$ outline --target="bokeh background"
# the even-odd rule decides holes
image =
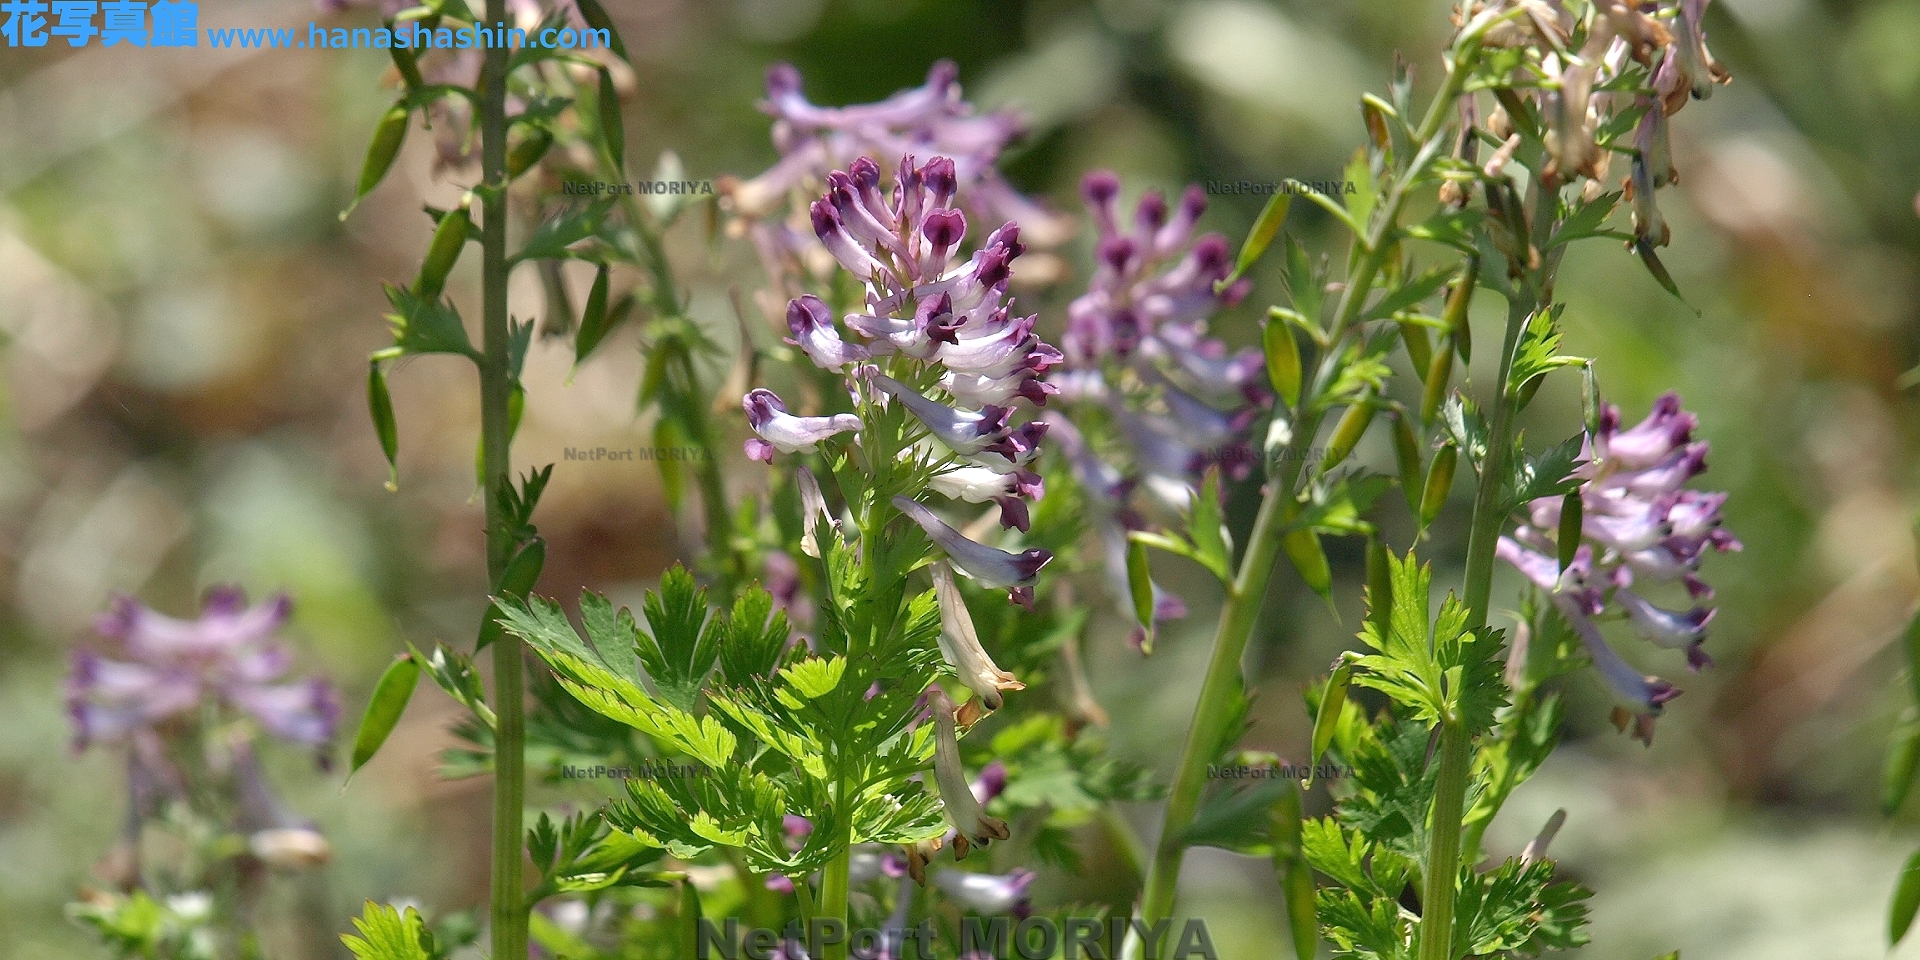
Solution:
[[[73,756],[59,691],[66,658],[114,590],[184,615],[212,582],[291,591],[303,665],[338,678],[352,717],[401,643],[470,638],[485,584],[472,454],[478,419],[471,372],[457,359],[417,359],[392,374],[402,442],[399,491],[390,492],[364,403],[365,354],[386,343],[379,281],[411,278],[429,231],[419,206],[458,192],[431,169],[430,137],[415,135],[386,183],[342,223],[367,136],[390,96],[379,51],[168,51],[55,47],[0,52],[0,632],[0,957],[55,960],[102,955],[61,911],[115,837],[125,804],[121,767],[110,749]],[[1688,960],[1884,957],[1884,908],[1899,865],[1920,839],[1913,812],[1888,824],[1875,811],[1885,735],[1906,703],[1896,634],[1920,590],[1912,537],[1916,403],[1896,385],[1919,351],[1920,5],[1912,0],[1720,0],[1709,16],[1708,41],[1736,78],[1675,125],[1680,185],[1662,196],[1675,236],[1666,260],[1693,308],[1663,293],[1630,255],[1604,240],[1576,249],[1563,272],[1568,347],[1598,358],[1602,388],[1635,419],[1662,389],[1680,389],[1714,445],[1706,486],[1733,492],[1726,514],[1747,550],[1708,561],[1721,596],[1710,673],[1686,677],[1651,750],[1613,732],[1601,690],[1576,679],[1566,744],[1489,833],[1495,855],[1513,854],[1556,806],[1572,814],[1555,847],[1566,871],[1597,888],[1590,960],[1641,960],[1677,947]],[[1131,191],[1211,179],[1333,179],[1360,138],[1359,93],[1382,88],[1396,50],[1430,78],[1449,23],[1439,0],[976,0],[614,0],[637,79],[625,111],[636,179],[667,149],[695,179],[758,173],[775,156],[756,102],[769,63],[795,61],[816,103],[865,102],[920,82],[932,60],[954,58],[970,100],[1024,110],[1032,132],[1005,164],[1014,181],[1072,211],[1078,175],[1098,165],[1121,171]],[[457,707],[425,688],[387,749],[347,787],[289,751],[273,760],[295,806],[321,823],[336,847],[333,865],[287,892],[290,912],[332,933],[367,896],[459,908],[485,896],[486,784],[435,776]],[[538,520],[551,548],[540,591],[569,597],[586,585],[631,602],[669,564],[698,550],[698,530],[667,508],[653,465],[639,461],[560,462]],[[1217,593],[1174,571],[1195,609],[1144,662],[1125,647],[1123,625],[1096,620],[1089,646],[1094,689],[1114,715],[1114,750],[1165,771],[1192,706]],[[1249,655],[1262,695],[1249,745],[1299,757],[1306,734],[1300,692],[1356,629],[1359,556],[1336,552],[1344,624],[1282,568]],[[640,361],[628,330],[569,381],[564,344],[535,347],[517,467],[560,461],[565,447],[644,447],[650,425],[633,412]],[[1190,855],[1185,895],[1233,959],[1279,955],[1275,886],[1265,864],[1203,849]],[[749,250],[687,217],[671,240],[698,319],[731,329],[731,296],[763,285]],[[370,13],[321,14],[304,1],[201,4],[201,26],[365,25]],[[1557,439],[1578,429],[1577,385],[1551,386],[1527,414],[1534,437]],[[1215,329],[1248,343],[1277,278],[1264,273],[1253,296]],[[1261,198],[1217,197],[1205,224],[1237,238]],[[1432,535],[1440,567],[1459,563],[1462,501]],[[516,276],[515,313],[539,313],[538,277]],[[448,287],[470,309],[478,294],[472,257]],[[1333,234],[1304,209],[1290,226],[1322,246]],[[1075,280],[1036,298],[1056,324]],[[1636,645],[1639,664],[1673,676],[1677,661]],[[745,494],[760,476],[741,462],[728,478]],[[1498,343],[1497,316],[1476,314],[1482,343]],[[1077,878],[1051,877],[1044,889],[1066,896]],[[1083,278],[1085,245],[1062,253]],[[1383,437],[1360,454],[1390,464]]]

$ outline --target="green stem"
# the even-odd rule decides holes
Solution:
[[[1488,434],[1488,447],[1479,472],[1468,543],[1463,592],[1468,611],[1466,630],[1479,631],[1487,624],[1496,545],[1506,522],[1507,505],[1502,502],[1514,432],[1515,394],[1508,386],[1516,347],[1529,319],[1551,287],[1556,257],[1543,259],[1536,270],[1513,269],[1505,333],[1494,389],[1493,415]],[[1435,796],[1421,919],[1419,960],[1451,960],[1453,912],[1462,849],[1461,824],[1472,756],[1472,733],[1455,717],[1444,722],[1441,737],[1441,765]],[[1533,236],[1545,238],[1557,212],[1557,181],[1543,177],[1536,185]],[[1472,834],[1477,853],[1479,832]]]
[[[1439,769],[1430,835],[1429,854],[1425,870],[1418,960],[1452,960],[1453,917],[1460,865],[1462,816],[1472,757],[1472,737],[1466,725],[1456,718],[1442,723]]]
[[[1205,770],[1245,687],[1240,664],[1284,535],[1295,513],[1293,491],[1324,413],[1309,400],[1297,416],[1279,471],[1270,480],[1244,556],[1222,611],[1209,664],[1163,818],[1162,829],[1146,879],[1139,916],[1149,927],[1170,916],[1185,848],[1181,838],[1196,813],[1205,781]],[[1411,189],[1423,176],[1424,164],[1412,165],[1397,178],[1364,236],[1356,238],[1360,254],[1336,307],[1329,346],[1318,365],[1308,397],[1318,397],[1338,374],[1342,340],[1358,323],[1374,281],[1386,262],[1388,241]],[[1456,64],[1415,131],[1415,154],[1442,131],[1467,78],[1465,62]],[[1129,956],[1140,946],[1135,938],[1129,942]]]
[[[840,823],[836,854],[823,871],[818,916],[838,920],[844,930],[848,919],[849,876],[852,851],[850,811],[836,811]],[[837,942],[824,944],[823,960],[847,960],[849,949],[848,939],[843,937]]]
[[[512,388],[507,290],[506,78],[509,52],[501,46],[485,51],[481,79],[482,181],[488,189],[483,206],[483,354],[479,363],[482,423],[483,496],[487,517],[487,552],[490,587],[497,592],[515,544],[498,492],[509,481],[509,400]],[[521,640],[508,634],[494,643],[495,772],[491,890],[491,954],[494,960],[524,960],[528,955],[528,914],[524,894],[522,843],[524,788],[524,688]],[[505,0],[486,0],[486,20],[503,21],[506,17]]]

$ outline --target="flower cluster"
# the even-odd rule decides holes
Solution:
[[[1689,667],[1696,671],[1712,664],[1702,648],[1714,609],[1699,604],[1684,612],[1662,608],[1641,595],[1646,584],[1680,583],[1695,602],[1711,599],[1713,591],[1696,573],[1707,550],[1739,550],[1742,544],[1720,524],[1725,495],[1682,488],[1706,468],[1707,442],[1691,440],[1698,419],[1682,410],[1679,396],[1669,393],[1658,399],[1648,417],[1636,426],[1622,430],[1619,408],[1609,405],[1602,411],[1597,431],[1587,438],[1583,464],[1578,467],[1581,540],[1565,569],[1560,568],[1563,499],[1541,498],[1528,505],[1528,521],[1498,543],[1496,554],[1550,596],[1553,606],[1575,630],[1607,686],[1638,715],[1637,734],[1649,740],[1652,720],[1678,692],[1668,681],[1639,674],[1606,643],[1593,619],[1612,607],[1621,611],[1639,634],[1660,647],[1685,650]]]
[[[1007,111],[978,114],[962,98],[954,63],[942,60],[931,67],[925,83],[876,103],[833,108],[817,106],[804,97],[799,71],[785,62],[769,68],[763,110],[774,117],[773,140],[782,158],[771,168],[749,181],[723,180],[719,186],[730,210],[742,218],[735,226],[748,232],[770,277],[777,279],[821,272],[826,266],[805,217],[805,202],[793,198],[815,196],[831,170],[846,169],[861,157],[941,156],[951,158],[954,177],[965,195],[964,211],[982,222],[1018,222],[1029,243],[1051,248],[1070,237],[1072,222],[1019,193],[1003,179],[994,166],[1001,152],[1023,133],[1018,116]]]
[[[241,713],[274,737],[319,748],[322,764],[339,723],[340,703],[331,685],[319,678],[282,682],[292,662],[290,650],[273,638],[290,613],[290,599],[283,594],[251,607],[236,587],[210,590],[198,620],[186,621],[164,616],[123,595],[97,623],[98,633],[115,642],[127,659],[111,659],[90,651],[76,651],[66,685],[67,707],[75,729],[75,750],[97,743],[126,743],[131,813],[121,848],[111,860],[132,860],[143,823],[162,814],[167,803],[190,800],[189,782],[201,778],[178,767],[176,756],[197,764],[211,751],[232,791],[236,829],[247,837],[251,856],[271,866],[309,866],[324,862],[331,853],[325,838],[307,821],[290,812],[274,794],[256,758],[251,735],[243,730],[226,731],[206,750],[178,752],[169,747],[190,732],[211,733],[197,726],[208,707]]]
[[[1158,192],[1148,191],[1139,200],[1130,225],[1122,223],[1117,210],[1121,183],[1111,172],[1097,171],[1083,179],[1082,193],[1097,230],[1097,264],[1087,292],[1071,303],[1063,342],[1065,364],[1049,378],[1067,403],[1114,425],[1111,459],[1063,415],[1049,416],[1079,485],[1087,492],[1114,596],[1127,617],[1133,617],[1125,576],[1126,530],[1147,524],[1131,497],[1136,490],[1161,512],[1187,510],[1199,475],[1210,466],[1222,466],[1230,475],[1243,476],[1255,462],[1247,431],[1270,399],[1264,380],[1264,359],[1257,348],[1234,351],[1208,333],[1208,318],[1246,295],[1249,280],[1215,289],[1230,273],[1229,245],[1218,233],[1193,237],[1207,200],[1199,187],[1190,187],[1174,210]],[[1155,619],[1185,615],[1180,598],[1156,589]],[[1147,625],[1137,625],[1132,640],[1139,647],[1148,635]]]
[[[1042,494],[1040,477],[1030,469],[1048,427],[1045,422],[1014,423],[1016,401],[1043,403],[1055,389],[1041,377],[1063,357],[1034,333],[1035,316],[1014,317],[1006,293],[1013,262],[1024,250],[1018,224],[1006,222],[968,259],[957,256],[968,229],[966,217],[954,204],[958,184],[953,161],[939,156],[917,166],[910,156],[899,163],[890,196],[875,162],[865,157],[828,176],[828,193],[809,210],[816,235],[842,266],[865,284],[864,310],[844,316],[844,333],[827,304],[812,294],[793,299],[786,310],[791,341],[823,370],[844,374],[857,403],[875,417],[895,403],[913,420],[915,442],[895,452],[899,460],[926,467],[929,489],[951,499],[997,504],[1004,527],[1028,529],[1028,503]],[[923,527],[960,572],[988,586],[1006,588],[1021,602],[1030,602],[1033,577],[1050,556],[1040,550],[1015,555],[967,539],[911,498],[897,496],[894,504]],[[812,453],[829,437],[859,433],[866,424],[861,415],[795,416],[774,392],[758,387],[742,403],[756,437],[746,442],[749,456],[770,462],[775,453]],[[937,389],[946,399],[928,397],[924,389]]]
[[[290,614],[291,600],[283,594],[251,607],[237,588],[225,587],[209,591],[199,620],[187,621],[164,616],[128,597],[117,597],[111,612],[101,616],[96,626],[101,635],[116,642],[128,660],[111,659],[90,651],[76,651],[67,683],[67,709],[74,725],[76,751],[97,742],[118,742],[138,731],[156,729],[175,721],[194,720],[208,700],[249,714],[267,733],[292,742],[321,748],[332,741],[341,710],[336,691],[321,678],[281,683],[292,662],[291,652],[273,637]]]
[[[1708,0],[1662,0],[1658,3],[1629,3],[1624,0],[1598,0],[1578,52],[1565,52],[1577,24],[1563,5],[1537,0],[1502,0],[1501,6],[1524,8],[1525,16],[1509,22],[1491,40],[1513,44],[1542,40],[1541,72],[1558,83],[1543,84],[1536,95],[1547,129],[1546,143],[1552,157],[1552,169],[1568,179],[1575,175],[1589,177],[1588,196],[1598,196],[1613,152],[1597,142],[1598,133],[1612,117],[1629,110],[1641,113],[1633,134],[1631,170],[1623,185],[1632,204],[1635,243],[1644,250],[1667,244],[1670,233],[1655,204],[1655,190],[1677,179],[1668,144],[1668,119],[1692,99],[1708,99],[1715,85],[1728,82],[1729,74],[1707,50],[1703,25]],[[1607,92],[1630,72],[1645,71],[1651,82],[1639,91]],[[1510,124],[1502,113],[1489,126],[1512,143]]]

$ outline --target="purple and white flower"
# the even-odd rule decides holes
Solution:
[[[894,506],[917,523],[946,555],[959,572],[989,588],[1007,588],[1015,601],[1031,608],[1033,586],[1041,569],[1052,560],[1052,554],[1044,549],[1032,548],[1016,554],[971,540],[942,521],[927,507],[904,496],[895,496],[892,501]]]
[[[1637,584],[1682,583],[1695,601],[1711,598],[1712,590],[1695,575],[1708,547],[1722,552],[1740,549],[1740,542],[1722,527],[1720,512],[1727,495],[1681,488],[1705,468],[1708,444],[1691,440],[1698,418],[1682,409],[1680,398],[1671,392],[1659,398],[1643,422],[1622,430],[1619,408],[1609,405],[1602,410],[1597,431],[1587,438],[1584,461],[1575,469],[1582,511],[1581,539],[1564,571],[1559,564],[1562,499],[1544,497],[1527,505],[1527,522],[1497,543],[1496,554],[1549,596],[1555,608],[1575,630],[1609,689],[1638,716],[1635,735],[1650,740],[1653,720],[1678,692],[1669,682],[1638,673],[1605,641],[1594,618],[1616,607],[1636,632],[1659,647],[1685,650],[1689,668],[1698,671],[1713,663],[1703,648],[1714,609],[1698,605],[1684,610],[1662,607],[1643,596]]]
[[[757,388],[746,395],[743,401],[749,424],[759,438],[746,441],[746,452],[754,459],[770,462],[775,451],[786,453],[812,453],[820,442],[841,433],[857,432],[864,426],[858,417],[850,414],[839,414],[822,417],[802,417],[789,414],[783,401],[769,389]]]
[[[340,704],[332,686],[319,678],[280,683],[292,664],[292,653],[274,637],[291,613],[291,600],[283,594],[251,607],[237,588],[221,587],[208,592],[199,620],[182,620],[162,615],[127,596],[116,597],[112,610],[97,620],[98,633],[116,642],[126,659],[112,659],[87,650],[75,653],[66,686],[68,711],[75,728],[75,750],[97,742],[118,742],[134,732],[194,718],[208,700],[244,712],[271,735],[316,748],[330,743],[338,727]]]

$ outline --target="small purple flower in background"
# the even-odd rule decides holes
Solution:
[[[1148,191],[1138,202],[1130,225],[1118,215],[1120,180],[1109,171],[1096,171],[1083,178],[1082,194],[1097,229],[1096,266],[1087,291],[1069,306],[1063,365],[1048,377],[1071,413],[1048,415],[1079,486],[1087,492],[1091,524],[1100,538],[1110,592],[1123,617],[1134,619],[1125,566],[1127,530],[1148,527],[1147,512],[1169,513],[1189,509],[1199,476],[1215,464],[1234,477],[1245,476],[1255,461],[1247,433],[1270,399],[1265,383],[1263,355],[1256,347],[1233,350],[1207,332],[1208,319],[1219,310],[1237,303],[1250,287],[1245,279],[1217,292],[1214,286],[1230,274],[1228,242],[1219,234],[1193,235],[1207,201],[1199,187],[1189,187],[1174,210],[1158,192]],[[1185,616],[1182,599],[1155,586],[1155,620]],[[1115,429],[1090,435],[1074,423],[1105,420]],[[1143,650],[1149,626],[1136,623],[1131,643]]]
[[[1713,663],[1702,647],[1714,609],[1698,604],[1684,611],[1660,607],[1641,594],[1648,585],[1679,584],[1695,602],[1710,599],[1714,591],[1696,575],[1708,548],[1722,552],[1740,550],[1740,541],[1722,527],[1720,512],[1727,495],[1683,489],[1683,485],[1706,469],[1707,442],[1691,440],[1698,418],[1683,411],[1676,393],[1660,396],[1645,421],[1622,430],[1619,408],[1609,405],[1602,411],[1597,432],[1587,437],[1584,461],[1573,474],[1581,480],[1581,541],[1564,571],[1559,565],[1562,499],[1544,497],[1527,505],[1527,522],[1499,541],[1496,554],[1544,592],[1575,631],[1610,690],[1636,714],[1636,736],[1650,743],[1653,720],[1678,692],[1668,681],[1639,674],[1605,640],[1593,618],[1616,607],[1641,636],[1661,647],[1685,650],[1689,668],[1696,671]]]
[[[761,108],[774,118],[773,141],[782,158],[771,168],[750,180],[723,179],[719,185],[727,206],[740,217],[733,228],[749,233],[770,278],[792,295],[791,278],[822,274],[828,268],[807,220],[808,204],[836,170],[849,170],[860,158],[892,159],[910,155],[951,157],[954,178],[965,212],[985,222],[1017,222],[1031,242],[1048,249],[1070,238],[1074,223],[1015,191],[994,168],[1001,152],[1023,132],[1017,115],[1006,111],[978,114],[961,96],[955,64],[943,60],[933,65],[923,86],[905,90],[877,103],[834,108],[817,106],[804,97],[800,74],[791,64],[777,63],[767,72],[767,96]],[[951,221],[935,219],[935,245]],[[957,238],[944,244],[950,250]]]
[[[1005,875],[975,873],[952,869],[940,869],[933,873],[930,881],[960,908],[985,916],[1011,915],[1022,920],[1032,913],[1028,889],[1037,875],[1030,870],[1016,869]]]
[[[291,652],[274,638],[290,613],[291,600],[284,594],[250,607],[238,588],[222,587],[209,591],[199,620],[181,620],[165,616],[124,595],[116,599],[112,611],[98,618],[99,634],[117,643],[126,660],[111,659],[89,651],[76,652],[67,684],[67,708],[75,728],[76,751],[98,742],[117,742],[137,731],[156,729],[177,720],[193,718],[208,699],[246,713],[269,734],[293,742],[322,748],[331,742],[338,726],[340,704],[331,684],[317,678],[280,683],[292,664]]]

